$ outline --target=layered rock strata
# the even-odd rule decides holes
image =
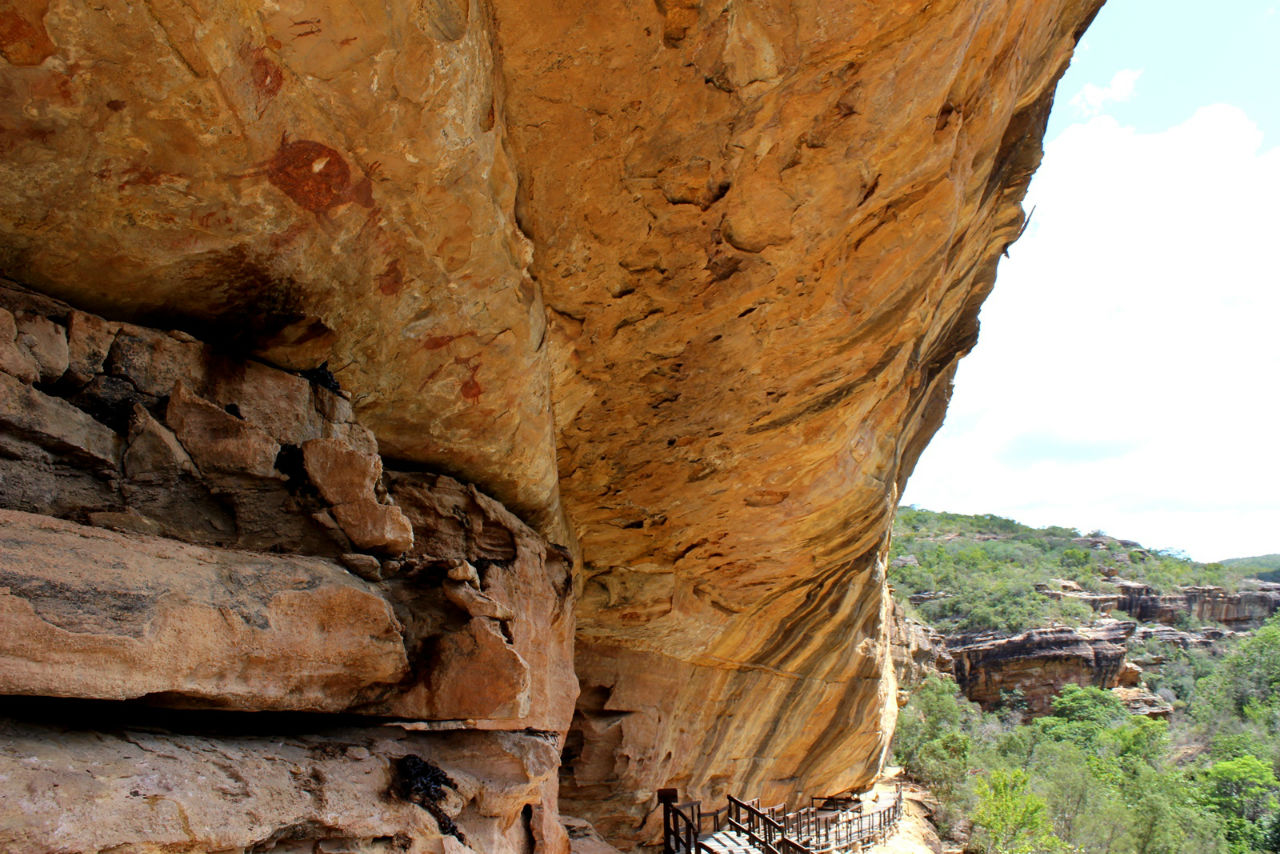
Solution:
[[[931,626],[906,615],[902,606],[895,601],[891,629],[891,649],[896,680],[901,689],[900,696],[905,697],[905,690],[918,684],[930,676],[952,672],[953,661],[944,636]]]
[[[1172,715],[1173,707],[1169,701],[1151,692],[1140,686],[1118,686],[1112,689],[1112,693],[1122,702],[1130,714],[1139,715],[1159,719],[1167,719]]]
[[[172,3],[15,2],[0,44],[8,103],[0,168],[0,267],[11,276],[115,320],[177,326],[288,369],[332,369],[391,469],[435,468],[476,484],[580,559],[579,703],[563,781],[575,809],[615,840],[653,835],[652,789],[669,784],[706,799],[730,790],[777,800],[870,784],[892,736],[895,691],[882,563],[899,490],[944,412],[957,359],[972,346],[998,258],[1024,224],[1019,202],[1037,162],[1054,83],[1100,0],[1016,0],[891,4],[728,2],[600,3],[298,0],[255,9],[225,0]],[[230,517],[240,548],[285,539],[380,576],[408,541],[396,507],[422,537],[397,489],[355,501],[318,488],[285,538],[249,523],[290,484],[266,451],[283,440],[264,430],[220,446],[241,454],[236,475],[254,484],[243,504],[224,505],[201,544],[222,548]],[[140,405],[172,432],[225,425],[201,400],[240,420],[193,380],[177,398],[192,422]],[[449,601],[475,604],[458,649],[498,649],[479,627],[503,622],[461,587]],[[113,466],[114,448],[55,434],[40,449],[90,446],[85,467]],[[106,498],[95,475],[51,514],[65,517]],[[173,515],[123,504],[99,510],[170,525]],[[448,581],[475,588],[463,567],[435,565]],[[308,481],[328,464],[302,456]],[[129,425],[101,422],[124,442]]]
[[[0,769],[7,795],[0,799],[0,844],[9,852],[98,851],[271,852],[275,854],[313,854],[318,851],[357,854],[459,854],[468,851],[527,852],[535,835],[545,833],[529,804],[542,804],[543,790],[553,782],[559,754],[555,737],[513,733],[411,733],[397,727],[329,728],[314,733],[211,734],[207,728],[185,733],[170,719],[168,731],[119,729],[95,731],[72,725],[0,721]],[[433,799],[404,797],[414,781],[405,779],[404,756],[417,757],[438,775]]]
[[[1155,625],[1139,625],[1130,640],[1130,645],[1145,645],[1152,642],[1174,645],[1184,649],[1207,648],[1223,640],[1229,639],[1237,633],[1227,629],[1208,627],[1192,631],[1182,631],[1166,625],[1157,624]],[[1163,663],[1163,657],[1158,662],[1151,655],[1147,658],[1154,663]]]
[[[1052,599],[1077,601],[1088,606],[1093,610],[1105,616],[1109,616],[1111,610],[1117,607],[1120,601],[1120,595],[1116,593],[1098,593],[1086,591],[1076,582],[1063,579],[1055,579],[1048,583],[1040,583],[1035,586],[1036,591]]]
[[[573,674],[570,560],[491,498],[442,474],[386,469],[371,434],[354,419],[346,394],[322,371],[306,377],[225,355],[185,334],[111,322],[9,285],[0,290],[0,469],[0,595],[0,693],[48,700],[115,701],[105,715],[127,728],[135,716],[160,729],[161,736],[96,732],[81,719],[62,731],[15,719],[0,735],[0,774],[16,794],[0,835],[6,851],[97,851],[120,846],[195,851],[254,850],[434,851],[463,847],[467,832],[479,851],[567,850],[556,807],[558,755],[578,691]],[[395,800],[396,758],[420,755],[463,771],[443,771],[450,807]],[[399,721],[400,735],[369,727],[331,738],[336,712]],[[185,717],[123,702],[218,711],[199,733],[175,728]],[[306,712],[312,717],[283,720],[277,712]]]
[[[947,647],[953,659],[953,676],[968,699],[988,709],[1001,705],[1014,696],[1020,696],[1030,714],[1039,715],[1049,712],[1051,701],[1064,684],[1071,683],[1109,689],[1116,687],[1125,673],[1125,642],[1137,628],[1133,622],[1107,621],[1095,626],[1080,628],[1058,627],[1035,629],[1012,636],[989,632],[948,638]]]
[[[1259,582],[1256,589],[1231,592],[1215,586],[1194,586],[1182,588],[1173,594],[1158,594],[1150,585],[1117,579],[1118,608],[1125,611],[1135,620],[1174,624],[1178,624],[1190,618],[1197,621],[1218,623],[1235,630],[1257,627],[1280,609],[1280,584]]]

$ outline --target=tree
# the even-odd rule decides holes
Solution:
[[[1128,713],[1119,699],[1112,693],[1092,686],[1083,687],[1073,684],[1063,685],[1058,696],[1052,701],[1053,715],[1043,717],[1035,721],[1035,728],[1043,737],[1055,741],[1069,741],[1096,752],[1104,746],[1102,741],[1103,733],[1111,726],[1128,717]]]
[[[1053,834],[1045,801],[1028,789],[1028,774],[1021,769],[1005,770],[996,769],[988,777],[977,779],[976,786],[979,802],[972,821],[987,854],[1052,854],[1069,850],[1063,842]]]
[[[1251,755],[1245,755],[1232,759],[1216,762],[1206,770],[1203,780],[1207,803],[1222,817],[1227,839],[1233,853],[1245,854],[1261,849],[1267,841],[1270,819],[1280,807],[1277,795],[1280,790],[1280,784],[1270,767]]]
[[[1182,774],[1172,770],[1159,771],[1143,765],[1138,769],[1129,788],[1130,806],[1134,819],[1131,841],[1134,854],[1186,854],[1193,851],[1199,854],[1215,854],[1224,850],[1217,824],[1212,815],[1201,810]]]
[[[1090,557],[1087,551],[1077,548],[1067,548],[1062,553],[1060,559],[1061,565],[1065,567],[1082,567],[1087,565],[1090,561]]]
[[[1034,790],[1045,799],[1056,835],[1077,849],[1095,854],[1115,854],[1127,850],[1122,846],[1132,823],[1127,806],[1115,787],[1094,773],[1094,759],[1073,742],[1045,742],[1038,744],[1028,770]]]
[[[902,765],[910,775],[943,794],[949,793],[963,780],[969,765],[971,739],[968,733],[981,717],[977,707],[962,697],[953,680],[936,677],[931,677],[915,689],[910,702],[900,715],[894,746],[895,761]]]

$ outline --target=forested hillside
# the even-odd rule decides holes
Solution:
[[[1224,565],[1234,568],[1250,571],[1266,581],[1280,581],[1280,554],[1269,554],[1265,555],[1230,559],[1221,561]]]
[[[894,759],[937,795],[939,829],[967,852],[990,854],[1249,854],[1280,851],[1280,618],[1277,614],[1258,629],[1197,647],[1147,640],[1128,649],[1143,664],[1146,686],[1174,705],[1167,720],[1131,714],[1112,691],[1066,684],[1053,702],[1051,714],[1032,719],[1014,694],[1000,707],[986,713],[963,697],[950,677],[934,677],[915,687],[899,719]],[[1155,552],[1132,542],[1061,528],[1036,529],[994,516],[974,517],[901,508],[895,532],[890,578],[903,601],[915,595],[915,613],[943,632],[981,628],[1015,631],[1059,621],[1079,625],[1097,617],[1091,608],[1075,600],[1053,598],[1035,589],[1071,580],[1087,591],[1103,592],[1116,574],[1166,593],[1187,585],[1247,586],[1260,567],[1256,560],[1201,565],[1173,553]]]
[[[899,599],[913,608],[919,617],[944,632],[996,629],[1011,633],[1057,622],[1079,624],[1093,619],[1093,609],[1076,599],[1056,599],[1036,590],[1036,585],[1054,585],[1059,578],[1077,584],[1085,591],[1100,593],[1115,589],[1108,579],[1120,578],[1143,583],[1164,594],[1186,585],[1212,585],[1235,591],[1245,579],[1258,575],[1254,564],[1245,562],[1197,563],[1178,553],[1144,548],[1139,543],[1062,527],[1033,528],[993,515],[973,516],[902,507],[895,522],[889,578]]]

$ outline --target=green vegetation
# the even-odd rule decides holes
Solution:
[[[1066,685],[1052,703],[1053,714],[1027,722],[1011,709],[986,714],[963,698],[950,678],[931,678],[917,688],[901,715],[894,746],[894,759],[941,800],[938,815],[943,832],[962,830],[970,816],[973,830],[966,851],[988,854],[1184,854],[1257,854],[1280,851],[1280,629],[1279,614],[1257,631],[1215,651],[1154,647],[1141,652],[1166,659],[1159,679],[1152,680],[1174,697],[1180,709],[1171,722],[1130,715],[1111,692]]]
[[[1053,701],[1050,715],[1026,721],[1017,697],[1006,697],[1005,708],[987,714],[963,698],[950,678],[934,678],[917,687],[901,715],[894,745],[895,760],[939,797],[939,828],[967,841],[964,851],[985,854],[1261,854],[1280,851],[1280,613],[1257,630],[1207,649],[1183,649],[1156,641],[1130,648],[1129,657],[1144,666],[1146,687],[1171,701],[1175,710],[1169,722],[1131,715],[1112,692],[1067,684]],[[1245,578],[1280,578],[1280,554],[1201,565],[1175,552],[1159,552],[1101,534],[1056,527],[1035,529],[997,516],[972,516],[899,508],[890,558],[890,580],[909,611],[944,632],[992,629],[1012,633],[1057,622],[1079,624],[1092,621],[1095,612],[1079,597],[1056,598],[1036,590],[1057,591],[1073,581],[1081,594],[1116,592],[1113,577],[1141,582],[1164,594],[1191,585],[1217,585],[1233,591]]]
[[[1247,570],[1261,579],[1274,582],[1280,582],[1280,554],[1265,555],[1224,560],[1221,563],[1234,569]]]
[[[1175,553],[1153,551],[1094,532],[1087,539],[1078,530],[1058,527],[1034,528],[993,515],[972,516],[901,507],[894,526],[889,576],[897,597],[904,601],[916,594],[940,593],[939,597],[919,600],[913,610],[924,620],[945,632],[994,629],[1012,633],[1056,622],[1078,624],[1094,619],[1091,607],[1075,599],[1055,599],[1036,591],[1036,584],[1053,584],[1057,578],[1074,582],[1087,592],[1109,592],[1115,588],[1107,583],[1107,574],[1147,584],[1161,592],[1171,592],[1179,586],[1211,584],[1234,590],[1242,579],[1257,574],[1256,565],[1231,562],[1199,564]]]

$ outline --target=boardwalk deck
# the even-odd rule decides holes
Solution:
[[[664,854],[854,854],[892,834],[902,816],[902,793],[900,785],[889,806],[867,812],[863,806],[847,799],[813,798],[810,806],[788,813],[781,807],[762,808],[757,800],[747,802],[729,795],[727,807],[704,814],[700,802],[676,803],[678,793],[673,789],[661,789],[658,795],[664,811]]]

